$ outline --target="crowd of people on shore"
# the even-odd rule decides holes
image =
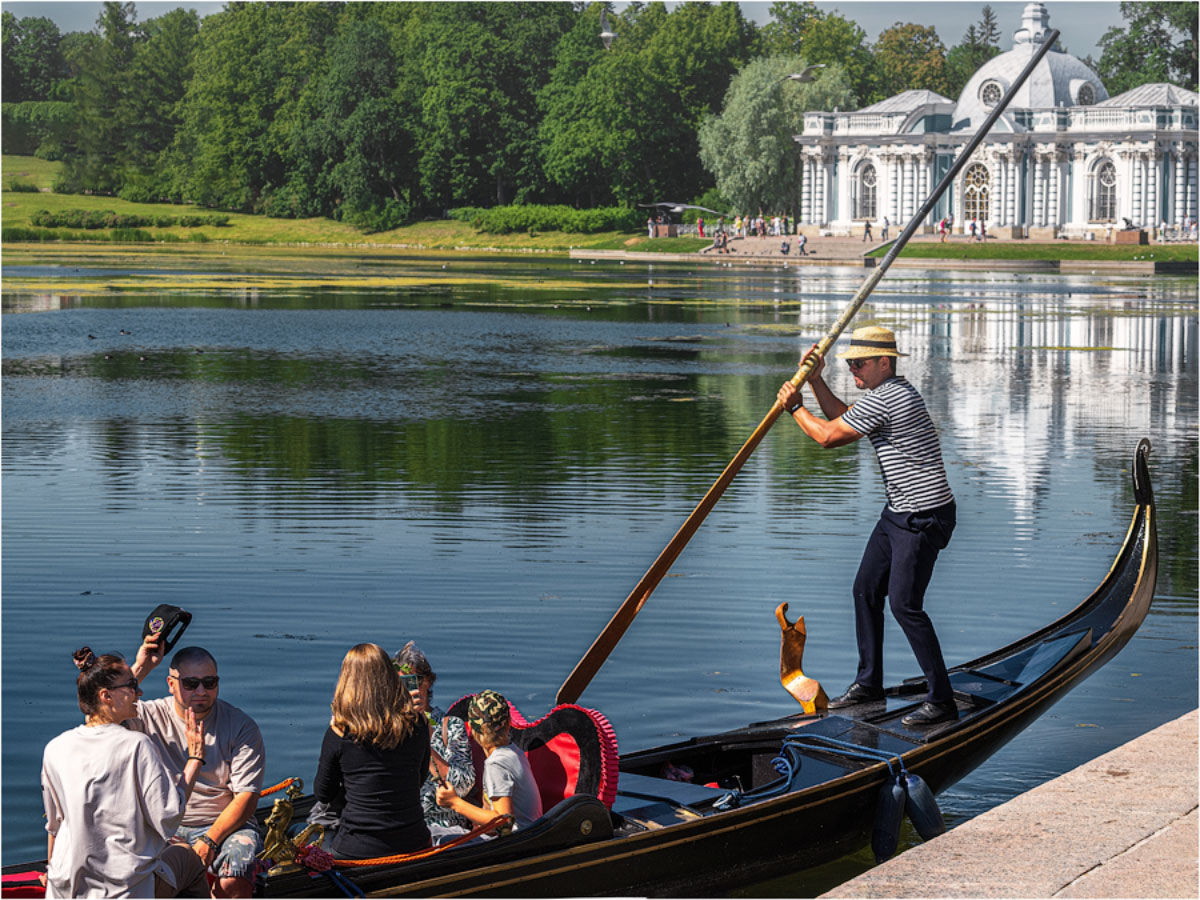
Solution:
[[[214,655],[199,646],[181,649],[170,658],[166,697],[143,702],[141,685],[164,658],[162,634],[147,634],[131,666],[120,654],[97,655],[85,646],[75,653],[78,705],[86,721],[48,742],[41,775],[48,839],[46,897],[253,896],[264,840],[254,816],[263,788],[266,753],[260,729],[249,715],[218,697],[220,680]],[[331,718],[320,749],[309,822],[324,827],[324,848],[336,858],[360,860],[413,852],[464,836],[502,816],[510,817],[498,833],[524,828],[542,815],[540,794],[526,755],[511,743],[510,704],[490,689],[474,695],[466,709],[471,735],[483,750],[481,805],[468,800],[477,779],[466,722],[433,705],[434,672],[422,651],[410,640],[391,658],[377,643],[356,644],[345,656],[333,695]]]

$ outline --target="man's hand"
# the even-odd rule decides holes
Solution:
[[[131,671],[134,677],[143,680],[163,659],[163,633],[149,633],[144,639],[136,654],[135,662],[131,667]]]
[[[206,869],[211,865],[216,854],[216,850],[205,841],[197,839],[191,846],[192,850],[197,854]]]
[[[789,381],[782,384],[777,394],[777,399],[785,411],[792,409],[794,407],[803,405],[800,391]]]
[[[823,357],[818,351],[818,345],[814,344],[802,359],[800,365],[803,366],[810,358],[814,358],[814,363],[813,368],[810,374],[810,380],[814,380],[820,378],[825,366],[825,362]]]

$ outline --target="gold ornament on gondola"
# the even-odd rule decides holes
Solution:
[[[806,637],[806,632],[803,616],[798,617],[795,623],[788,623],[786,616],[788,603],[781,603],[776,610],[776,617],[781,629],[780,676],[782,685],[802,706],[805,712],[811,714],[823,712],[828,709],[828,697],[818,681],[805,675],[802,670],[802,660]]]
[[[265,823],[267,831],[264,841],[264,849],[258,858],[275,864],[268,870],[268,877],[302,869],[295,861],[300,849],[312,842],[320,842],[324,836],[324,827],[315,823],[308,825],[294,837],[288,835],[294,812],[293,801],[300,797],[303,791],[303,781],[296,777],[283,795],[275,800],[272,810]]]

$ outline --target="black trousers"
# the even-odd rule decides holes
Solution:
[[[956,504],[952,501],[936,509],[914,513],[898,513],[885,508],[867,543],[853,587],[859,662],[856,681],[868,687],[883,687],[884,600],[889,600],[893,615],[905,633],[928,684],[927,700],[945,702],[954,699],[941,649],[930,618],[923,609],[924,597],[940,550],[947,546],[956,524]]]

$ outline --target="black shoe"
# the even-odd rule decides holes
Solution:
[[[906,726],[922,726],[958,720],[958,709],[953,700],[939,703],[928,701],[923,702],[919,708],[901,718],[901,723]]]
[[[883,688],[870,688],[855,681],[843,694],[830,700],[827,708],[836,709],[867,702],[883,700],[885,695]]]

